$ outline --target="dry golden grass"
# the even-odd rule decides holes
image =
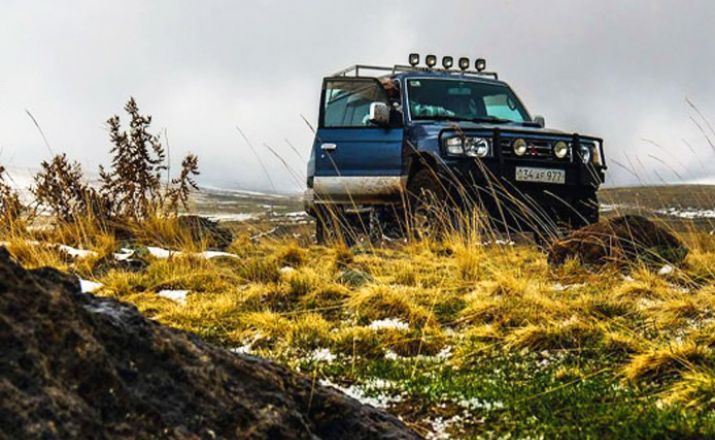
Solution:
[[[175,222],[154,220],[135,245],[148,267],[135,273],[117,268],[95,271],[96,262],[125,246],[110,234],[83,224],[30,233],[5,233],[2,238],[12,255],[28,267],[53,266],[102,283],[99,293],[136,304],[143,313],[167,325],[184,329],[229,347],[247,347],[254,352],[295,366],[316,350],[326,349],[352,364],[360,360],[384,360],[388,355],[406,358],[432,357],[444,350],[452,350],[446,365],[467,370],[499,354],[579,353],[582,358],[607,364],[609,373],[627,386],[658,386],[664,403],[711,409],[715,393],[713,378],[715,339],[715,256],[709,237],[690,241],[695,244],[683,267],[665,276],[652,269],[635,265],[627,272],[607,267],[595,272],[588,270],[572,259],[560,268],[549,268],[544,253],[527,244],[485,245],[474,237],[450,236],[441,242],[423,241],[385,247],[301,246],[294,240],[253,242],[242,234],[229,248],[238,258],[205,259],[195,254],[204,247],[174,235]],[[565,382],[582,380],[586,373],[581,365],[560,365],[553,378]],[[142,243],[184,251],[167,259],[156,258],[141,250]],[[49,243],[73,245],[97,253],[83,258],[73,258]],[[184,304],[156,294],[165,289],[190,291]]]

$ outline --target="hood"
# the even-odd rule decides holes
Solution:
[[[410,124],[416,128],[418,127],[428,133],[435,134],[443,130],[451,128],[459,128],[463,130],[499,130],[503,132],[508,132],[512,131],[520,133],[547,136],[572,136],[574,133],[551,128],[546,128],[526,126],[516,123],[495,124],[491,123],[481,123],[466,121],[455,122],[453,121],[417,121]],[[595,138],[592,136],[578,134],[582,137],[589,138]]]

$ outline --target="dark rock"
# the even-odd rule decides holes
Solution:
[[[231,231],[221,226],[216,222],[204,217],[194,215],[178,216],[178,221],[180,228],[188,230],[193,241],[198,243],[203,241],[210,249],[221,250],[225,250],[233,242],[233,235]]]
[[[28,271],[13,263],[5,250],[0,250],[0,438],[177,438],[181,439],[224,438],[329,438],[388,439],[419,438],[398,420],[382,411],[359,403],[330,388],[314,385],[311,380],[260,358],[234,354],[206,343],[191,334],[167,328],[145,318],[133,307],[113,300],[80,293],[77,279],[51,269]]]
[[[96,261],[92,268],[92,273],[96,276],[103,275],[112,270],[116,270],[126,272],[142,272],[148,267],[148,263],[144,260],[136,258],[128,258],[119,260],[113,257],[103,257]]]
[[[681,263],[687,255],[688,250],[682,242],[669,231],[644,217],[633,215],[627,215],[591,225],[574,231],[568,236],[552,244],[549,251],[548,260],[550,264],[559,265],[564,263],[567,258],[576,258],[586,265],[603,265],[609,263],[626,264],[638,261],[655,266],[661,266],[666,263],[677,265]]]
[[[358,269],[348,269],[343,272],[339,275],[338,281],[343,284],[353,287],[360,287],[364,285],[374,281],[371,275],[365,272]]]

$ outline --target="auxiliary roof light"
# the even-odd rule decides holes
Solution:
[[[486,60],[482,58],[480,58],[475,61],[475,67],[478,72],[481,72],[485,70],[486,68]]]
[[[409,55],[409,64],[413,67],[417,66],[419,64],[420,60],[420,55],[416,53],[412,53],[410,54]]]
[[[437,63],[437,59],[436,55],[435,55],[429,54],[431,55],[427,55],[425,59],[426,64],[429,68],[433,68]]]
[[[442,60],[442,66],[447,70],[453,67],[453,57],[449,56],[444,56]]]
[[[458,62],[459,68],[464,71],[468,69],[470,65],[470,61],[469,58],[463,57],[461,57]]]

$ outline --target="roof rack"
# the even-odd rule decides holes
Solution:
[[[394,65],[393,67],[389,67],[365,65],[353,65],[332,75],[333,77],[346,76],[360,76],[360,70],[365,70],[387,72],[394,74],[402,72],[438,72],[447,73],[455,76],[476,77],[490,77],[498,80],[498,74],[495,72],[488,72],[472,70],[451,70],[440,68],[433,68],[402,65]]]

